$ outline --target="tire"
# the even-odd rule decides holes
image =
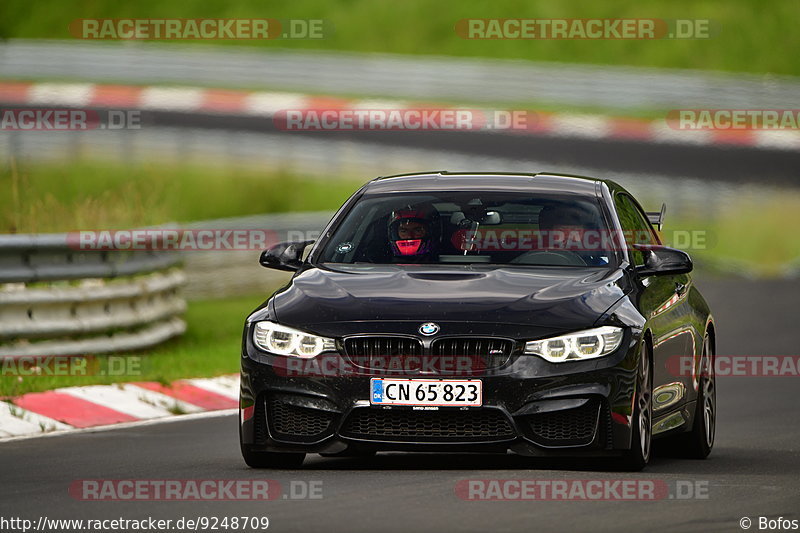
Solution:
[[[700,375],[693,425],[691,431],[672,437],[669,442],[671,451],[681,457],[693,459],[705,459],[710,453],[714,445],[716,420],[716,382],[714,373],[713,354],[708,333],[703,340],[702,368]]]
[[[241,449],[244,460],[247,465],[252,468],[263,469],[267,468],[282,469],[286,469],[297,468],[301,466],[305,458],[305,453],[258,452],[253,451],[243,445]]]
[[[251,468],[264,469],[268,468],[281,469],[286,469],[297,468],[301,466],[305,458],[306,453],[293,453],[269,452],[255,451],[251,450],[250,445],[243,442],[242,431],[241,425],[239,425],[239,438],[241,453],[245,463]]]
[[[630,449],[625,451],[619,462],[620,470],[635,472],[640,471],[649,463],[652,452],[652,366],[649,354],[649,350],[645,349],[640,358],[640,365],[637,380],[635,408],[633,418],[633,429]]]

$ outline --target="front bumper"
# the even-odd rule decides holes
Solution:
[[[416,410],[410,407],[391,407],[370,406],[370,377],[390,377],[388,372],[353,369],[344,355],[322,354],[327,366],[310,359],[288,370],[286,357],[265,354],[245,338],[241,362],[240,432],[242,445],[253,451],[274,451],[320,453],[335,453],[347,450],[452,451],[514,452],[525,455],[615,455],[631,445],[631,414],[635,390],[637,359],[636,338],[626,338],[617,352],[596,360],[562,363],[549,363],[538,357],[515,354],[501,367],[487,370],[478,375],[412,375],[391,373],[391,377],[442,379],[465,377],[483,381],[483,405],[479,407],[442,407],[437,410]]]

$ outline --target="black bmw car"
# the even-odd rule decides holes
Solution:
[[[301,465],[306,453],[329,455],[366,455],[384,450],[515,453],[536,456],[560,455],[604,457],[634,471],[649,463],[652,438],[670,439],[672,449],[688,457],[706,458],[713,446],[716,409],[713,364],[715,329],[710,310],[690,278],[692,263],[687,253],[661,245],[658,231],[663,213],[646,213],[626,190],[612,181],[553,174],[463,173],[437,172],[376,178],[362,187],[339,209],[316,242],[280,243],[261,254],[263,266],[296,272],[290,280],[245,320],[241,359],[240,437],[244,462],[253,467],[288,467]]]

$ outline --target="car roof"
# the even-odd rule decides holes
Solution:
[[[433,171],[429,172],[384,176],[374,179],[365,186],[365,194],[375,194],[397,192],[419,192],[448,190],[461,191],[477,190],[486,191],[528,190],[542,192],[564,192],[594,195],[598,194],[598,184],[606,181],[595,178],[553,173],[466,172]]]

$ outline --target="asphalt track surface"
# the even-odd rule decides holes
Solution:
[[[737,183],[752,182],[774,185],[797,185],[797,170],[800,166],[800,151],[760,148],[741,146],[654,143],[632,140],[547,136],[533,136],[508,133],[498,133],[454,131],[338,131],[334,132],[286,131],[279,128],[272,118],[161,111],[143,111],[141,115],[142,127],[186,127],[206,129],[221,129],[303,136],[320,139],[345,140],[391,146],[422,148],[433,148],[443,151],[503,158],[536,160],[551,165],[554,170],[561,165],[574,166],[578,165],[605,171],[634,172]]]
[[[758,530],[758,517],[800,519],[800,412],[797,377],[719,377],[717,442],[711,456],[703,461],[674,458],[661,451],[644,472],[634,474],[608,471],[602,463],[538,460],[510,455],[383,454],[367,459],[308,457],[301,470],[249,470],[239,457],[236,416],[176,421],[154,425],[0,443],[0,517],[47,518],[170,518],[206,516],[268,516],[271,531],[612,531],[741,531],[739,520],[746,516],[753,520],[752,530]],[[697,276],[695,280],[711,305],[718,324],[718,353],[732,355],[781,355],[797,353],[797,306],[800,284],[791,280],[753,282],[735,279],[713,279]],[[84,479],[277,479],[286,495],[292,482],[298,496],[303,482],[322,483],[322,499],[277,499],[272,501],[156,502],[79,501],[67,492],[72,481]],[[631,479],[691,483],[705,492],[706,498],[650,501],[464,501],[455,494],[455,482],[467,479]]]
[[[141,115],[141,128],[168,127],[272,133],[325,140],[350,141],[385,146],[416,148],[433,148],[451,153],[536,161],[546,164],[549,168],[521,169],[526,172],[557,171],[560,166],[591,168],[601,172],[624,172],[709,180],[726,183],[756,183],[771,186],[797,186],[797,170],[800,166],[800,151],[728,145],[702,145],[646,142],[635,140],[548,136],[536,136],[508,133],[449,131],[283,131],[270,117],[142,110]],[[0,101],[4,109],[24,108],[19,105]],[[467,170],[463,169],[413,169],[418,170]]]

